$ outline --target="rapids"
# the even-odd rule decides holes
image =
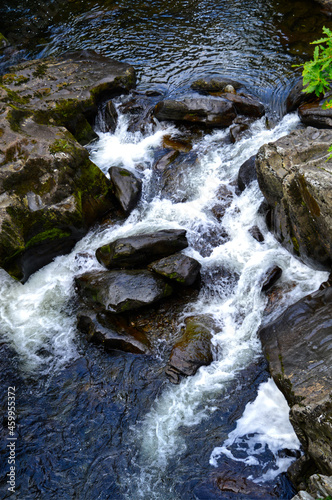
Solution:
[[[120,0],[113,2],[67,2],[43,24],[36,22],[21,50],[27,58],[61,53],[65,49],[88,48],[133,64],[139,71],[139,91],[155,89],[170,97],[189,94],[190,82],[205,75],[224,75],[241,81],[268,106],[269,120],[277,125],[269,129],[265,117],[255,122],[236,145],[225,141],[228,130],[216,130],[196,140],[192,148],[198,157],[197,168],[188,171],[186,186],[187,200],[182,203],[162,197],[152,164],[165,135],[180,134],[174,125],[160,124],[146,134],[129,132],[127,118],[121,114],[115,134],[98,132],[99,140],[88,146],[92,160],[106,173],[111,165],[123,166],[139,174],[144,182],[141,202],[124,223],[95,227],[68,255],[59,257],[32,276],[23,286],[1,273],[0,332],[1,395],[4,409],[8,386],[17,386],[17,496],[26,499],[173,499],[292,498],[293,490],[284,473],[300,451],[299,443],[288,421],[288,406],[268,375],[257,335],[259,326],[280,314],[290,304],[318,288],[328,274],[312,270],[291,256],[269,233],[259,209],[263,198],[255,181],[239,196],[235,187],[239,167],[265,143],[274,141],[299,126],[297,114],[283,116],[285,97],[296,77],[292,64],[302,62],[309,52],[306,42],[319,37],[322,21],[317,7],[309,1],[296,3],[268,1],[156,1],[148,10],[146,2],[137,2],[135,8]],[[119,237],[170,228],[186,228],[190,247],[184,251],[202,264],[202,285],[198,298],[183,309],[174,330],[153,341],[153,355],[110,354],[86,342],[76,329],[74,277],[88,270],[101,269],[93,253],[101,245]],[[170,340],[174,339],[186,317],[196,313],[212,315],[216,326],[213,335],[214,362],[173,387],[164,376]],[[43,12],[39,1],[14,5],[8,0],[0,8],[5,15],[0,24],[0,32],[14,30]],[[280,300],[266,315],[267,297],[260,292],[262,276],[272,264],[284,270],[278,285]],[[250,478],[257,488],[245,495],[219,490],[214,486],[225,478]],[[219,187],[226,186],[233,196],[221,223],[212,212]],[[0,469],[2,498],[10,498],[6,485],[7,461],[3,460]],[[247,231],[256,224],[266,239],[260,244]],[[6,457],[7,426],[4,411],[1,432],[3,439],[2,455]],[[219,269],[228,269],[230,278],[221,277]]]

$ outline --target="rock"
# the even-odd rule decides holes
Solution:
[[[317,2],[322,6],[322,12],[330,16],[332,12],[332,1],[330,0],[314,0]]]
[[[298,491],[300,492],[291,499],[292,500],[315,500],[315,498],[311,496],[308,492],[304,491]]]
[[[77,325],[79,330],[86,334],[89,340],[101,345],[108,351],[119,350],[136,354],[143,354],[149,352],[149,343],[144,333],[141,332],[129,325],[123,319],[118,316],[107,313],[96,313],[92,311],[79,312]]]
[[[243,135],[243,131],[244,133],[250,127],[246,124],[233,124],[230,128],[230,138],[232,143],[234,143],[241,139]]]
[[[319,474],[315,474],[310,477],[308,481],[308,489],[311,494],[315,496],[315,498],[319,497],[323,497],[332,496],[332,476],[328,476]]]
[[[157,158],[153,166],[154,170],[156,170],[162,172],[170,165],[174,162],[179,155],[178,151],[171,149],[173,150],[165,152],[162,156],[161,156]]]
[[[231,102],[225,99],[219,98],[188,98],[181,101],[171,100],[165,100],[158,103],[154,109],[154,116],[159,120],[181,121],[203,125],[207,127],[228,127],[236,116],[235,108]]]
[[[143,94],[136,91],[131,91],[129,95],[124,99],[119,109],[122,113],[126,115],[129,121],[128,128],[127,126],[129,132],[135,132],[139,131],[143,133],[147,132],[151,127],[155,123],[152,116],[152,112],[154,107],[161,99],[160,95],[153,93],[154,94],[147,93]]]
[[[87,151],[75,141],[74,137],[62,127],[51,126],[36,124],[31,115],[9,107],[0,116],[0,253],[0,265],[13,276],[24,281],[34,272],[51,261],[56,256],[68,252],[98,219],[107,212],[114,209],[114,201],[110,182],[97,166],[91,162]]]
[[[171,199],[173,203],[182,203],[188,201],[197,191],[197,181],[193,175],[197,170],[199,166],[198,158],[196,152],[190,152],[188,153],[179,153],[169,158],[170,162],[163,170],[160,180],[160,194],[161,198]],[[161,164],[159,161],[157,168],[161,169]]]
[[[262,328],[259,333],[263,347],[263,351],[268,361],[271,374],[279,388],[284,394],[291,408],[290,413],[290,420],[306,453],[312,460],[318,473],[332,475],[332,374],[330,369],[332,360],[332,324],[331,320],[332,288],[330,287],[307,296],[288,308],[279,318]]]
[[[185,230],[162,230],[154,233],[144,234],[117,239],[113,242],[98,248],[96,252],[96,256],[99,262],[109,269],[116,268],[132,268],[146,265],[159,258],[162,258],[182,250],[188,246]]]
[[[226,93],[229,93],[236,94],[236,90],[235,89],[232,85],[228,84],[224,89],[225,94]]]
[[[186,328],[181,338],[174,346],[171,353],[166,372],[172,382],[178,383],[173,373],[181,375],[190,376],[195,374],[200,366],[208,365],[213,361],[211,341],[212,336],[211,332],[213,329],[213,323],[212,319],[206,316],[193,316],[186,319]]]
[[[328,96],[321,100],[317,99],[313,102],[301,104],[298,109],[298,114],[301,120],[305,125],[314,127],[319,128],[328,129],[332,128],[332,109],[329,108],[325,109],[322,107],[326,100],[331,100],[331,92]]]
[[[259,186],[271,208],[271,227],[279,241],[303,261],[314,267],[331,269],[332,259],[332,160],[327,161],[328,153],[328,148],[332,142],[332,130],[320,130],[309,127],[305,129],[296,130],[275,142],[267,144],[261,147],[256,157],[256,167]]]
[[[230,85],[235,89],[238,89],[244,86],[240,83],[228,78],[216,77],[209,79],[200,79],[195,81],[191,84],[191,88],[196,91],[206,93],[220,92],[224,92],[227,86]]]
[[[228,93],[224,93],[226,94],[222,94],[222,97],[233,103],[234,106],[238,114],[253,117],[258,118],[262,117],[265,113],[265,109],[262,103],[252,96],[248,95],[243,95]]]
[[[75,278],[75,283],[80,297],[86,306],[98,310],[119,313],[149,305],[171,295],[173,290],[171,286],[162,278],[147,270],[115,270],[111,271],[88,272]]]
[[[31,114],[37,123],[65,126],[81,144],[85,144],[97,137],[91,126],[93,120],[97,113],[98,105],[101,101],[116,95],[128,92],[135,84],[135,71],[130,65],[118,62],[90,51],[79,51],[68,53],[62,59],[56,58],[50,58],[24,62],[18,66],[10,68],[10,72],[0,78],[0,109],[9,104],[15,109],[19,109]]]
[[[290,91],[286,99],[286,114],[295,111],[299,106],[305,102],[311,101],[316,97],[312,94],[308,94],[303,92],[304,87],[303,84],[303,79],[301,76]]]
[[[115,132],[118,120],[118,113],[115,106],[111,100],[106,103],[106,104],[103,115],[103,119],[102,123],[104,124],[104,129],[101,131],[105,132],[109,132],[113,133]]]
[[[264,242],[264,237],[259,228],[256,225],[249,229],[249,232],[256,241],[260,242]]]
[[[225,185],[221,185],[218,189],[217,193],[216,194],[216,198],[222,203],[218,203],[212,207],[212,212],[218,221],[220,222],[224,216],[225,213],[227,209],[231,206],[233,198],[233,194],[232,193]]]
[[[306,479],[314,473],[316,469],[315,465],[313,461],[307,454],[303,454],[297,460],[293,462],[287,470],[287,475],[290,480],[295,486],[297,490],[304,490],[307,488],[307,484]]]
[[[147,268],[165,277],[185,286],[191,286],[198,278],[201,266],[199,262],[192,258],[180,253],[177,253],[154,262],[149,265]]]
[[[261,289],[264,292],[268,291],[278,280],[281,276],[282,274],[282,270],[281,268],[277,266],[273,266],[267,270],[263,278],[263,281]]]
[[[119,202],[125,214],[129,214],[136,206],[140,198],[142,189],[142,181],[136,177],[133,173],[123,168],[117,167],[111,167],[109,170],[110,178],[115,190],[115,196]]]
[[[250,183],[257,179],[256,171],[255,162],[256,155],[253,155],[247,160],[242,164],[239,170],[237,182],[238,184],[238,188],[239,188],[241,192],[245,190],[246,187],[250,185]]]
[[[190,139],[191,138],[174,135],[176,136],[170,136],[168,135],[163,137],[163,147],[166,148],[171,148],[175,151],[187,153],[191,151],[192,147],[192,143]]]

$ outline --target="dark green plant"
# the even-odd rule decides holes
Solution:
[[[313,56],[313,59],[307,62],[303,66],[303,73],[302,71],[304,89],[303,90],[304,93],[315,93],[318,97],[330,89],[330,83],[332,80],[332,31],[324,26],[322,31],[326,36],[311,43],[316,45]],[[332,99],[327,99],[322,106],[323,109],[332,109]],[[327,152],[332,152],[332,145],[331,145]],[[328,159],[332,159],[332,153],[328,158]]]

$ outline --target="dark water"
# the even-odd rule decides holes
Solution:
[[[93,49],[105,55],[133,64],[138,69],[139,89],[158,89],[166,96],[188,94],[191,82],[202,76],[222,75],[241,81],[254,92],[278,115],[283,113],[285,96],[298,76],[292,65],[302,63],[312,52],[308,43],[320,36],[323,24],[332,27],[332,23],[324,17],[315,2],[200,0],[137,2],[114,1],[14,2],[3,0],[0,6],[0,31],[16,45],[17,49],[3,55],[0,62],[4,65],[21,58],[41,57],[75,49]],[[14,385],[17,389],[17,461],[16,496],[23,499],[104,499],[143,498],[136,488],[142,465],[139,456],[140,444],[132,428],[139,425],[157,397],[170,385],[163,374],[170,350],[168,346],[157,356],[142,356],[120,353],[107,354],[76,335],[77,356],[61,368],[45,374],[38,369],[24,371],[19,355],[5,341],[0,347],[1,412],[0,427],[2,437],[0,475],[1,498],[15,497],[7,491],[8,452],[6,439],[8,435],[6,415],[7,387]],[[154,485],[154,492],[165,491],[164,499],[289,499],[295,493],[284,474],[248,493],[223,491],[216,487],[219,477],[244,479],[253,472],[242,463],[236,463],[225,457],[215,471],[209,464],[210,451],[225,439],[242,413],[247,402],[255,399],[258,385],[268,378],[265,362],[257,355],[246,368],[238,370],[236,378],[228,384],[227,390],[209,400],[216,408],[209,418],[180,430],[188,446],[182,455],[172,457]],[[267,449],[258,473],[262,474],[272,458]]]

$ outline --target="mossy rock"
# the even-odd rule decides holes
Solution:
[[[52,260],[55,256],[68,252],[74,245],[100,217],[113,209],[113,190],[110,182],[97,166],[90,161],[87,150],[83,148],[65,128],[34,123],[33,114],[9,106],[3,114],[0,123],[2,132],[0,143],[0,265],[13,276],[24,281],[35,271]]]
[[[32,112],[37,123],[65,126],[81,144],[86,144],[96,137],[91,125],[96,114],[99,102],[123,93],[127,93],[131,88],[135,87],[136,77],[134,68],[125,63],[121,63],[99,55],[92,51],[80,51],[70,53],[63,59],[50,58],[25,62],[15,67],[10,68],[9,73],[0,77],[0,108],[9,104],[26,112]]]

